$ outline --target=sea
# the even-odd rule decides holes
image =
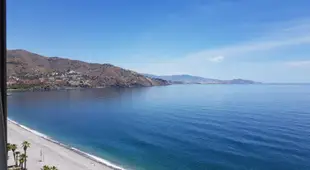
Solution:
[[[310,85],[268,85],[264,84],[250,85],[178,85],[132,88],[109,88],[30,92],[13,92],[8,98],[8,118],[49,137],[54,140],[74,148],[84,153],[92,155],[129,170],[310,170]]]

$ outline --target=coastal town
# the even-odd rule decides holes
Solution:
[[[68,70],[65,72],[54,71],[49,73],[44,74],[41,72],[37,71],[37,74],[30,73],[16,76],[16,75],[9,76],[7,81],[7,85],[9,89],[34,89],[32,90],[39,89],[47,90],[50,89],[60,89],[66,87],[81,87],[83,88],[94,87],[93,81],[91,81],[97,78],[94,76],[88,76],[72,70]]]

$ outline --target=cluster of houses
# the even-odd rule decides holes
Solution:
[[[7,80],[7,84],[8,88],[15,85],[32,85],[37,86],[42,85],[46,85],[54,87],[91,87],[91,80],[85,75],[83,75],[78,72],[71,70],[69,70],[65,72],[59,72],[55,71],[50,73],[34,75],[33,74],[31,75],[27,74],[22,76],[15,75],[9,76]]]

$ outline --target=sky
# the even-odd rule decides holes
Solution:
[[[211,78],[226,79],[241,78],[264,82],[295,83],[310,83],[310,0],[304,0],[153,0],[40,0],[7,0],[7,40],[8,49],[23,49],[46,56],[52,57],[56,56],[96,63],[108,63],[139,72],[160,75],[187,74]]]

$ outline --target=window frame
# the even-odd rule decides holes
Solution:
[[[1,93],[0,104],[0,170],[3,170],[7,169],[7,146],[6,148],[7,142],[7,88],[6,81],[7,77],[6,62],[6,54],[7,48],[6,43],[6,0],[0,0],[0,20],[1,24],[0,37],[0,50],[1,54],[0,57],[0,95]]]

